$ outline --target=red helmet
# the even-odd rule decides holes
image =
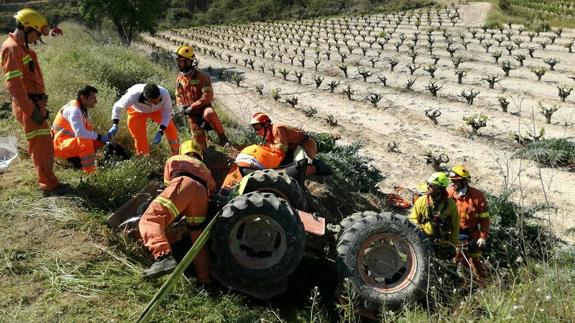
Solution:
[[[259,124],[263,124],[265,125],[271,123],[271,120],[267,114],[261,112],[257,112],[253,114],[251,119],[250,121],[250,125]]]

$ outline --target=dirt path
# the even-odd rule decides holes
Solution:
[[[487,17],[488,13],[491,8],[491,3],[487,2],[474,2],[467,5],[461,7],[460,13],[462,19],[462,23],[467,26],[478,26],[484,23]]]
[[[545,218],[551,220],[558,233],[575,225],[575,218],[570,211],[575,205],[575,174],[557,169],[539,169],[533,162],[509,158],[517,146],[508,138],[511,132],[544,127],[547,137],[575,137],[573,109],[573,97],[555,114],[552,124],[544,124],[544,117],[538,114],[538,101],[549,105],[561,103],[557,96],[557,84],[570,84],[570,68],[575,62],[575,57],[562,46],[574,38],[574,31],[568,30],[553,44],[537,51],[535,57],[527,59],[524,66],[514,70],[493,89],[488,89],[482,78],[489,73],[502,73],[500,68],[471,35],[465,26],[472,23],[478,28],[480,17],[489,9],[483,4],[459,7],[464,20],[448,30],[456,40],[461,33],[471,41],[469,48],[458,53],[467,59],[462,66],[468,73],[462,85],[457,83],[450,56],[445,50],[445,40],[438,31],[434,33],[439,60],[437,73],[434,79],[420,69],[412,76],[405,66],[412,61],[404,50],[396,51],[393,45],[401,34],[413,36],[416,31],[412,24],[401,23],[384,50],[368,49],[366,55],[353,51],[346,60],[349,70],[349,77],[344,79],[339,69],[337,52],[331,60],[321,64],[317,72],[313,71],[314,50],[310,49],[302,55],[306,60],[305,68],[298,68],[297,60],[293,66],[285,57],[281,63],[278,59],[256,57],[243,52],[225,50],[194,35],[192,42],[204,48],[204,53],[200,55],[200,67],[225,68],[228,74],[237,73],[245,78],[240,87],[221,81],[213,82],[218,102],[241,121],[247,122],[254,111],[264,111],[279,120],[314,131],[339,132],[345,142],[361,141],[364,145],[363,153],[374,159],[374,163],[386,177],[381,184],[386,191],[397,185],[414,187],[433,171],[425,162],[423,156],[426,151],[444,152],[451,158],[449,165],[464,163],[471,168],[475,185],[490,192],[497,193],[506,188],[520,188],[513,197],[525,205],[534,205],[548,201],[558,207],[557,213]],[[474,113],[482,113],[489,117],[488,127],[481,129],[479,136],[470,137],[464,128],[462,117]],[[555,71],[549,71],[539,83],[530,71],[528,66],[540,66],[546,57],[557,57],[562,61]],[[158,44],[173,51],[176,46],[172,41],[187,42],[185,37],[168,33],[162,35],[169,39],[149,38]],[[510,105],[511,114],[501,112],[498,106],[498,96],[505,95],[518,103],[523,96],[525,92],[524,104]],[[467,105],[459,95],[461,91],[472,88],[482,92],[473,106]],[[429,108],[439,108],[443,114],[435,127],[422,113]],[[275,77],[267,70],[262,74],[259,69],[274,66],[278,71],[283,68],[291,71],[285,82],[278,72]],[[384,97],[375,110],[364,98],[371,93],[379,93]],[[432,61],[422,45],[417,46],[420,54],[416,61],[423,67]],[[443,86],[438,97],[431,96],[425,88],[434,80]],[[375,75],[364,83],[357,69],[366,65]],[[228,62],[224,54],[221,60],[206,54],[207,50],[217,53],[232,53],[237,62]],[[284,47],[287,53],[297,50],[298,46],[285,45],[285,41],[265,46],[272,49]],[[331,94],[325,84],[335,79],[341,82],[335,94]],[[291,96],[297,96],[300,103],[297,109],[292,109],[284,101]],[[243,43],[248,44],[252,37],[266,38],[256,30],[250,30]],[[317,114],[312,118],[306,117],[301,106],[316,108]],[[270,98],[270,92],[278,87],[282,96],[278,103]],[[351,101],[340,93],[348,85],[354,90]],[[400,153],[388,152],[387,145],[392,142],[398,142]],[[314,85],[313,76],[325,77],[323,85],[317,90]],[[390,71],[387,61],[390,57],[400,61],[394,71]],[[243,59],[257,58],[253,69],[244,67]],[[405,83],[410,78],[417,80],[412,91],[405,90]],[[339,122],[337,127],[331,127],[325,121],[330,115]],[[264,85],[264,97],[258,96],[254,90],[256,85]],[[293,70],[305,73],[300,85],[294,76]],[[210,30],[211,35],[226,40],[227,34]],[[389,87],[383,87],[377,76],[387,76]],[[514,30],[514,37],[529,42],[525,33],[521,34]],[[549,35],[542,33],[532,43],[545,41]],[[379,61],[372,68],[368,58],[380,57]],[[320,42],[322,51],[329,50],[325,42]],[[506,51],[495,43],[494,49]],[[524,52],[527,45],[523,45],[519,51]],[[514,58],[504,55],[501,60]],[[233,46],[241,44],[232,39]]]

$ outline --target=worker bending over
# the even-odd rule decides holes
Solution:
[[[250,123],[257,135],[263,139],[265,144],[276,150],[280,150],[285,154],[293,154],[294,161],[306,159],[308,162],[307,175],[315,174],[316,170],[314,163],[314,159],[317,153],[317,146],[315,141],[301,129],[289,126],[282,123],[273,123],[267,114],[260,112],[255,112],[251,118]]]
[[[218,136],[220,146],[226,145],[228,142],[224,129],[218,116],[212,107],[211,102],[214,96],[213,90],[210,78],[207,74],[203,73],[196,68],[198,63],[193,48],[189,46],[181,46],[176,50],[177,58],[176,59],[179,71],[176,83],[176,101],[177,105],[182,112],[187,115],[193,138],[200,144],[203,149],[207,149],[207,144],[206,131],[215,130]]]
[[[59,110],[52,125],[53,144],[56,157],[67,159],[87,173],[93,173],[96,169],[96,151],[104,146],[109,140],[108,135],[95,132],[91,121],[88,116],[88,110],[92,109],[97,102],[97,96],[98,90],[90,85],[86,85],[77,92],[76,100],[71,101]]]
[[[127,124],[130,134],[134,140],[136,153],[138,155],[145,155],[149,154],[146,124],[149,119],[160,125],[154,137],[152,144],[156,145],[160,143],[165,131],[172,154],[178,154],[179,142],[177,129],[172,119],[172,102],[168,91],[164,88],[155,84],[136,84],[127,90],[127,91],[114,105],[112,111],[112,120],[113,124],[108,133],[110,137],[115,136],[119,129],[119,120],[124,109],[127,109],[128,117]]]
[[[149,249],[156,261],[150,268],[144,271],[144,277],[153,278],[169,273],[175,269],[177,263],[173,256],[170,245],[165,233],[166,228],[173,222],[183,217],[192,224],[198,225],[197,229],[193,229],[189,232],[192,242],[196,242],[202,231],[199,226],[205,221],[208,213],[208,197],[215,192],[216,185],[210,171],[203,162],[203,151],[197,142],[193,140],[188,140],[181,145],[179,155],[168,158],[164,170],[164,181],[167,186],[162,193],[152,201],[139,222],[139,230],[145,246]],[[209,282],[209,258],[208,251],[205,246],[194,260],[194,266],[197,273],[198,281],[205,283]]]

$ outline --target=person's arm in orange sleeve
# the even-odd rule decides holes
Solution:
[[[5,85],[10,94],[13,96],[16,103],[21,109],[23,113],[29,116],[32,115],[35,108],[34,104],[29,98],[23,80],[23,71],[24,67],[21,62],[23,60],[14,52],[13,48],[5,48],[2,53],[2,66],[5,77]]]
[[[284,153],[286,153],[288,149],[288,140],[287,142],[288,135],[288,131],[287,127],[283,126],[276,126],[272,125],[272,134],[273,138],[272,145],[269,146],[273,149],[281,150]]]
[[[200,82],[201,86],[202,96],[197,100],[190,105],[192,109],[200,107],[204,107],[206,105],[211,102],[214,96],[211,81],[206,75],[205,79],[203,76]]]
[[[487,239],[490,225],[490,217],[488,204],[485,198],[485,196],[482,196],[482,198],[479,206],[480,206],[478,214],[479,218],[480,230],[480,238]]]

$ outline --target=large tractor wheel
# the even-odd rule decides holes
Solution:
[[[354,223],[368,216],[377,216],[377,213],[372,211],[366,211],[362,212],[358,212],[348,216],[341,220],[340,225],[339,237],[341,237],[345,231],[351,227]]]
[[[273,193],[279,197],[287,201],[295,208],[299,210],[306,210],[307,206],[307,201],[305,193],[297,182],[287,174],[278,172],[272,169],[266,169],[253,172],[246,180],[247,181],[243,187],[241,194],[243,194],[256,191]]]
[[[366,307],[370,309],[379,309],[382,305],[393,309],[406,301],[418,300],[425,293],[428,276],[428,268],[433,252],[431,243],[407,218],[387,212],[379,214],[365,212],[355,216],[356,220],[343,233],[338,243],[337,249],[338,253],[337,266],[341,278],[349,278],[354,288]]]
[[[287,201],[270,193],[251,192],[237,197],[231,201],[221,210],[212,235],[212,249],[215,255],[215,270],[225,270],[227,276],[234,276],[265,280],[286,276],[293,272],[299,263],[304,253],[305,243],[305,233],[303,225],[296,211]]]

